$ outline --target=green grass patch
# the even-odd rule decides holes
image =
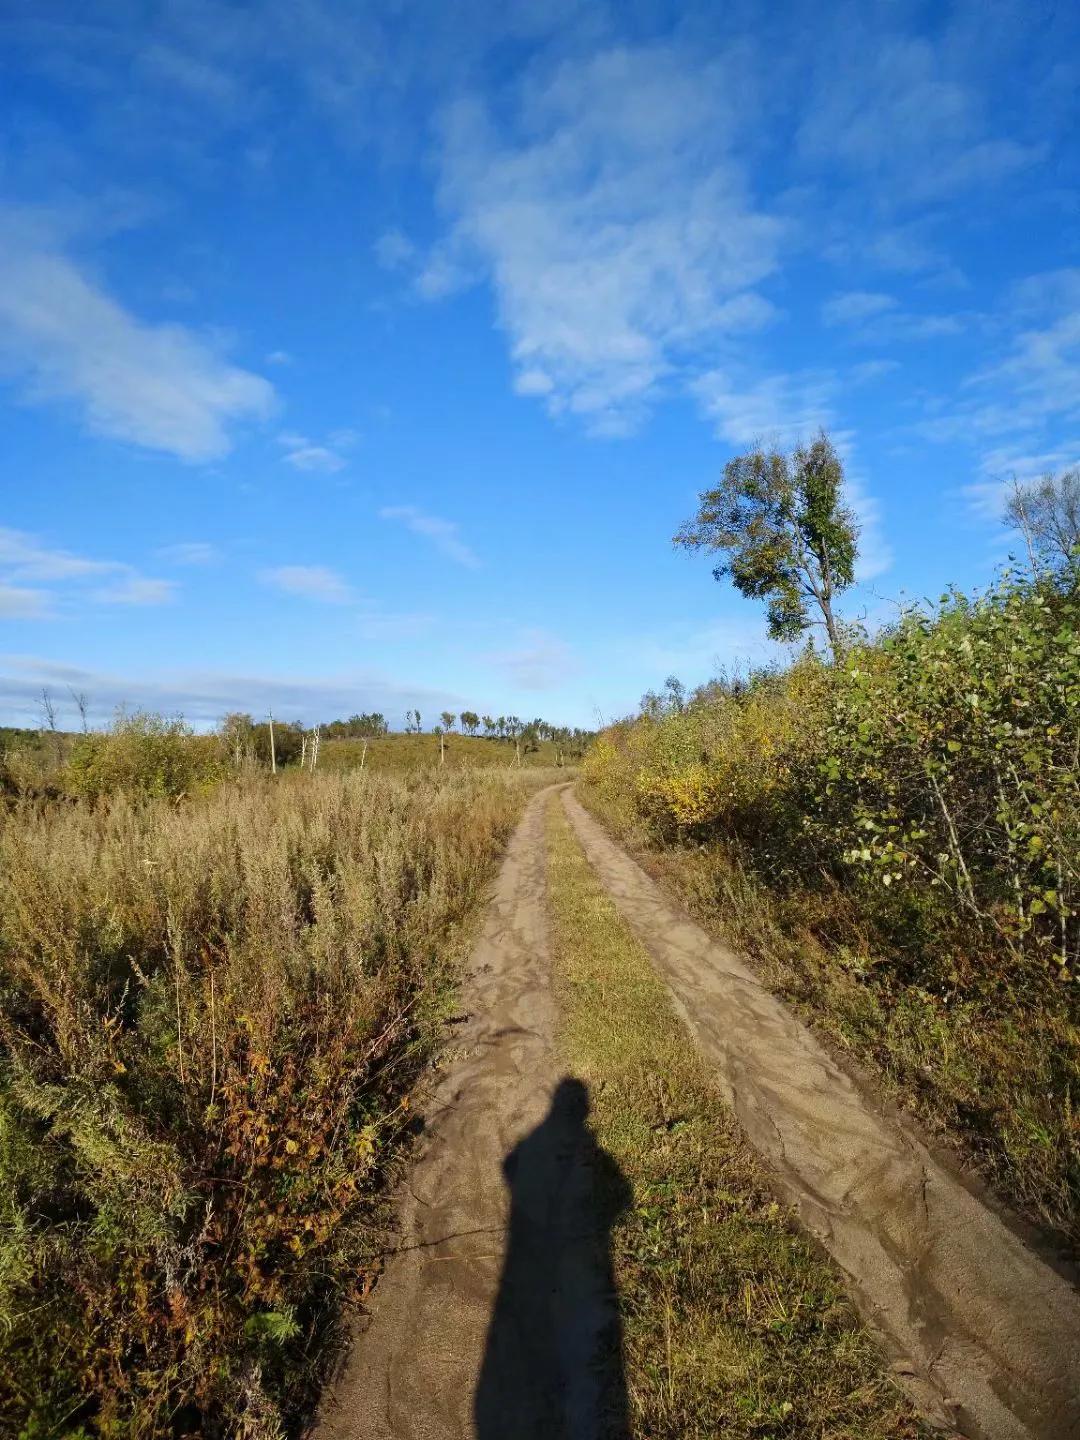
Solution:
[[[634,1199],[613,1232],[613,1257],[624,1335],[626,1373],[635,1433],[652,1437],[717,1437],[728,1439],[899,1440],[929,1434],[886,1373],[880,1353],[855,1315],[836,1272],[772,1196],[765,1172],[715,1088],[669,1002],[666,987],[596,880],[557,801],[549,808],[549,899],[557,992],[564,1016],[562,1039],[568,1068],[590,1086],[594,1135],[631,1183]]]

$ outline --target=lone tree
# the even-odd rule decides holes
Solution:
[[[444,710],[440,716],[441,720],[446,731],[452,731],[457,717],[455,713]]]
[[[1046,569],[1066,571],[1080,578],[1080,469],[1074,468],[1055,476],[1049,473],[1040,480],[1023,483],[1014,480],[1003,518],[1006,524],[1024,534],[1033,570]]]
[[[842,637],[834,606],[836,598],[853,582],[858,532],[853,514],[842,501],[843,465],[824,431],[809,447],[799,447],[788,457],[775,450],[766,453],[759,447],[728,462],[718,487],[700,493],[698,513],[673,537],[676,546],[726,555],[712,572],[718,581],[728,576],[744,597],[768,600],[768,630],[774,640],[794,641],[814,624],[825,628],[834,657],[842,652]]]

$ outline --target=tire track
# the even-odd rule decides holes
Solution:
[[[780,1192],[844,1270],[863,1317],[879,1335],[899,1380],[932,1422],[972,1440],[1066,1440],[1080,1435],[1080,1294],[931,1156],[912,1126],[884,1115],[879,1102],[836,1064],[808,1030],[739,959],[672,905],[653,882],[565,790],[562,801],[594,870],[668,981],[679,1013],[718,1075],[728,1099],[750,1140],[771,1165]]]

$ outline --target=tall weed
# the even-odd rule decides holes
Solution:
[[[396,1144],[410,1123],[409,1089],[430,1049],[450,974],[454,937],[480,898],[529,781],[504,772],[388,779],[364,775],[282,777],[224,784],[189,804],[125,793],[90,804],[17,804],[0,819],[0,1416],[0,1431],[24,1436],[278,1436],[308,1399],[320,1335],[348,1285],[374,1275],[379,1241],[376,1210]]]

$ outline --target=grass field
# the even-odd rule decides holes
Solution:
[[[0,1432],[34,1440],[196,1435],[274,1440],[305,1411],[320,1377],[324,1343],[344,1294],[375,1277],[387,1176],[411,1123],[410,1087],[435,1048],[459,953],[510,829],[543,772],[502,769],[404,775],[253,775],[186,800],[132,798],[9,802],[0,823]]]
[[[626,1377],[636,1434],[678,1440],[723,1436],[728,1440],[841,1440],[904,1440],[929,1434],[887,1376],[880,1355],[848,1305],[840,1278],[773,1199],[766,1176],[704,1070],[645,952],[625,926],[595,878],[556,800],[549,809],[549,896],[557,990],[564,1017],[563,1041],[567,1068],[590,1086],[594,1136],[633,1187],[633,1205],[614,1231],[614,1263],[624,1332]]]

